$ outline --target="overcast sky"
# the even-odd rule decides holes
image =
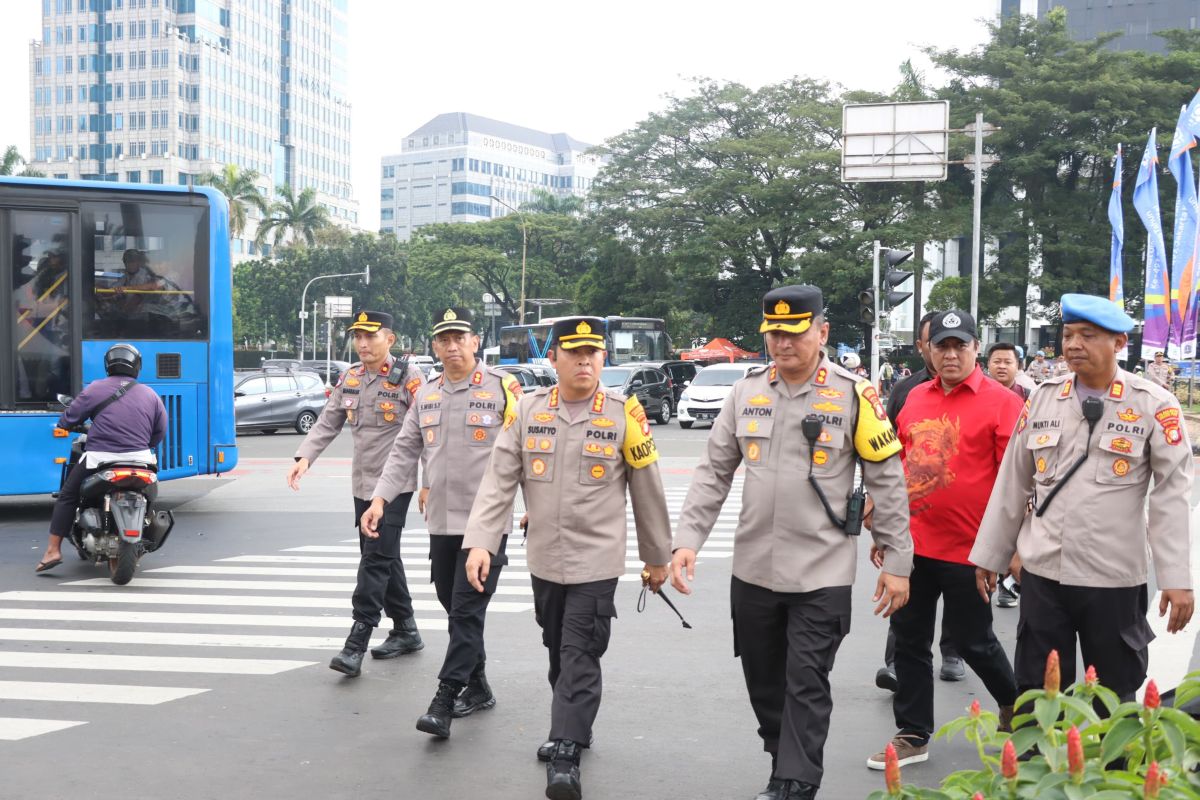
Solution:
[[[687,93],[691,76],[737,81],[756,87],[795,75],[821,77],[855,89],[888,90],[898,82],[897,65],[908,57],[927,65],[919,50],[926,45],[972,49],[985,39],[984,19],[996,19],[999,0],[613,0],[589,3],[542,0],[437,2],[429,0],[351,0],[352,179],[361,207],[361,227],[377,230],[380,157],[399,151],[403,136],[439,113],[466,111],[549,132],[563,132],[597,145],[664,106],[663,95]],[[3,0],[6,20],[0,31],[0,74],[4,74],[4,114],[0,116],[0,145],[14,144],[29,155],[28,41],[40,35],[40,0]],[[1037,0],[1023,0],[1029,14]]]

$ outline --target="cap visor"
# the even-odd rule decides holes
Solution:
[[[377,332],[382,327],[380,322],[363,322],[361,323],[355,323],[348,327],[349,331],[360,330],[370,333]]]
[[[565,350],[569,350],[587,346],[602,350],[606,349],[605,344],[603,339],[596,339],[589,338],[585,339],[576,339],[568,341],[562,339],[558,339],[557,346]]]
[[[433,327],[432,334],[436,336],[438,334],[444,332],[456,331],[470,333],[474,332],[470,324],[464,321],[453,321],[438,324]]]
[[[971,334],[967,332],[959,330],[949,330],[940,332],[931,338],[931,343],[935,344],[949,338],[955,338],[968,343],[975,341],[975,337]]]
[[[796,334],[800,334],[805,332],[812,326],[812,320],[810,318],[797,321],[793,325],[785,322],[765,320],[761,323],[759,332],[764,333],[770,331],[779,331]]]

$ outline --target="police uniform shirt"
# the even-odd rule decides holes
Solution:
[[[422,486],[431,489],[425,510],[430,535],[464,535],[473,499],[482,481],[490,452],[506,422],[515,419],[517,401],[521,394],[520,387],[513,375],[478,364],[466,380],[456,384],[446,381],[444,376],[419,388],[413,412],[407,416],[372,495],[390,502],[409,485],[423,454]],[[511,514],[506,521],[505,533],[511,532]]]
[[[857,540],[832,523],[807,479],[810,464],[836,515],[843,516],[854,483],[856,456],[862,456],[864,481],[875,503],[873,538],[884,554],[884,571],[905,578],[912,570],[913,546],[909,531],[908,500],[899,442],[872,385],[823,357],[811,378],[802,385],[790,387],[771,365],[736,382],[710,433],[707,449],[690,485],[673,547],[700,550],[714,525],[739,464],[746,466],[741,509],[735,536],[733,574],[742,581],[778,592],[806,592],[828,587],[852,585],[856,572]],[[812,450],[802,431],[802,421],[807,414],[819,415],[823,427]]]
[[[1032,574],[1068,585],[1099,587],[1130,587],[1147,581],[1146,545],[1148,540],[1160,589],[1191,588],[1189,502],[1193,471],[1191,450],[1177,398],[1148,380],[1119,369],[1113,384],[1103,395],[1103,412],[1091,437],[1089,457],[1055,497],[1043,516],[1025,512],[1031,498],[1036,509],[1089,445],[1088,431],[1073,374],[1046,381],[1031,395],[1006,452],[970,558],[974,564],[994,572],[1005,572],[1015,550]],[[1149,519],[1144,510],[1149,493]]]
[[[1036,359],[1027,366],[1026,373],[1038,384],[1052,377],[1052,366],[1049,361]]]
[[[641,561],[655,566],[670,562],[671,530],[658,464],[658,455],[644,410],[637,399],[600,387],[584,414],[572,420],[555,388],[542,388],[519,399],[515,420],[500,433],[468,520],[463,549],[481,547],[495,554],[512,513],[512,501],[520,484],[530,518],[526,545],[529,570],[540,579],[561,584],[578,584],[615,578],[625,573],[627,530],[625,509],[627,489],[631,500]]]
[[[401,428],[414,396],[425,382],[420,370],[410,365],[405,375],[395,374],[399,367],[397,360],[390,356],[377,373],[370,373],[363,364],[357,362],[348,369],[331,393],[321,414],[296,452],[297,458],[307,458],[311,466],[347,423],[353,436],[352,491],[354,497],[369,499],[383,469],[394,439]],[[411,492],[415,490],[416,478],[412,473],[399,492]]]
[[[1146,371],[1147,377],[1156,384],[1165,388],[1170,389],[1172,384],[1172,373],[1170,364],[1164,361],[1163,363],[1151,362],[1147,366]]]

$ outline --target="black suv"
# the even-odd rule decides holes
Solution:
[[[657,367],[666,373],[672,385],[673,395],[673,408],[678,409],[680,398],[687,385],[692,381],[701,365],[693,361],[670,360],[666,361],[657,361],[639,362],[638,366],[652,366]]]
[[[673,390],[667,373],[655,366],[648,366],[638,363],[603,368],[600,377],[601,384],[608,388],[617,390],[628,396],[636,396],[646,411],[647,416],[660,424],[668,424],[675,406]]]

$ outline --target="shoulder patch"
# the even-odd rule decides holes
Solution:
[[[875,389],[869,382],[861,381],[854,385],[859,404],[854,434],[855,448],[860,457],[867,461],[876,462],[882,461],[900,452],[901,446],[897,436],[885,412]]]
[[[746,377],[750,377],[760,375],[767,371],[771,365],[762,365],[754,367],[747,371]]]
[[[644,410],[636,397],[630,397],[624,403],[625,423],[625,435],[622,449],[626,463],[637,470],[646,467],[659,460],[656,445],[650,433],[650,426]]]

